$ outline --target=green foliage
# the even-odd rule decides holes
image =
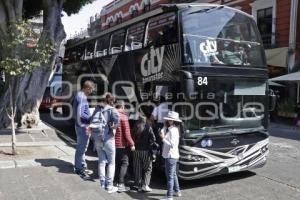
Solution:
[[[27,19],[31,18],[38,15],[42,9],[42,1],[40,0],[24,0],[23,9],[24,7],[24,18]],[[64,4],[63,5],[63,9],[69,16],[72,14],[78,13],[83,6],[87,4],[91,3],[95,0],[66,0]]]
[[[4,69],[5,72],[12,76],[18,76],[31,71],[42,64],[47,63],[51,55],[54,50],[53,46],[49,43],[42,43],[38,40],[39,36],[34,32],[30,23],[22,21],[24,22],[12,23],[10,26],[7,33],[0,39],[0,44],[2,48],[2,58],[0,62],[0,68]]]

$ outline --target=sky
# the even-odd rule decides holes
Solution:
[[[113,0],[96,0],[91,4],[89,4],[85,6],[81,9],[79,13],[71,15],[70,17],[65,14],[67,13],[64,13],[64,17],[62,17],[62,22],[64,25],[65,31],[69,39],[70,35],[74,35],[76,31],[79,32],[80,32],[82,28],[85,29],[87,28],[87,24],[89,23],[90,19],[90,17],[95,15],[96,13],[100,13],[102,7],[107,4],[111,2]]]

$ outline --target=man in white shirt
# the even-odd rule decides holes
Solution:
[[[158,128],[162,128],[165,120],[164,121],[164,117],[166,117],[168,113],[168,104],[169,103],[165,102],[165,98],[162,95],[160,98],[160,102],[158,106],[154,108],[153,113],[152,111],[151,117],[153,121],[156,121],[157,125],[158,126],[160,127]]]
[[[163,148],[162,155],[165,160],[165,171],[167,179],[167,187],[168,189],[166,197],[162,200],[173,200],[173,187],[175,191],[174,195],[179,197],[182,196],[181,193],[180,189],[176,170],[179,157],[179,140],[180,136],[178,127],[174,125],[174,121],[179,122],[183,122],[179,119],[179,115],[178,113],[173,111],[169,111],[167,117],[164,117],[165,121],[165,125],[161,131],[160,134],[161,140],[162,138]]]

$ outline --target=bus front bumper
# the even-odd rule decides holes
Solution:
[[[210,150],[203,148],[194,147],[186,146],[180,146],[180,152],[179,167],[178,174],[179,178],[186,180],[199,179],[201,178],[231,173],[248,170],[261,167],[266,163],[266,159],[269,152],[268,145],[270,140],[267,138],[253,145],[247,145],[239,146],[227,152],[221,152],[217,150]]]

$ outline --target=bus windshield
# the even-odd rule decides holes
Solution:
[[[229,78],[210,78],[210,81],[214,83],[206,86],[195,86],[195,98],[190,101],[192,110],[190,109],[186,109],[186,113],[181,114],[184,116],[189,118],[183,118],[185,122],[185,127],[191,135],[215,132],[223,130],[234,129],[238,130],[243,129],[248,129],[259,128],[263,126],[263,122],[266,118],[265,113],[266,98],[265,100],[266,90],[266,85],[264,81],[247,79],[245,80],[237,80]]]
[[[254,20],[247,16],[235,10],[221,6],[215,7],[196,7],[182,12],[181,18],[183,33],[183,57],[185,65],[194,65],[198,64],[203,65],[240,66],[245,67],[266,67],[265,62],[263,48]]]

